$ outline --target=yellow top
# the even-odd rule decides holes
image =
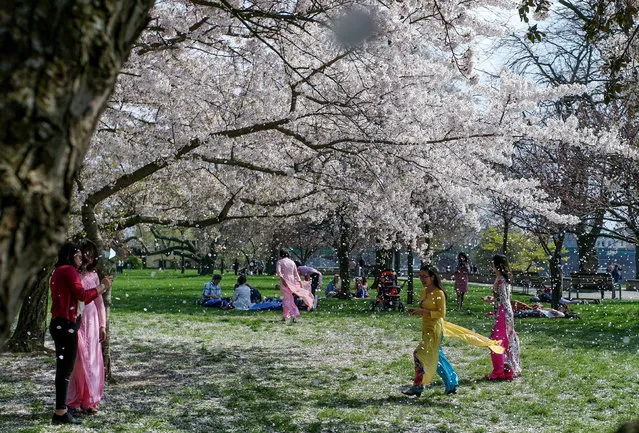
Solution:
[[[492,351],[496,353],[504,353],[504,349],[501,345],[501,341],[492,340],[476,333],[473,331],[443,320],[446,316],[446,296],[442,290],[436,289],[430,292],[424,289],[421,295],[420,307],[430,311],[430,316],[422,315],[422,328],[423,338],[426,339],[426,335],[434,331],[438,334],[444,333],[449,338],[454,338],[462,340],[469,344],[480,347],[487,347]]]
[[[444,293],[441,289],[436,289],[430,292],[424,289],[421,295],[420,302],[420,307],[430,311],[430,316],[423,316],[424,318],[433,319],[442,319],[446,317],[446,298]]]
[[[425,289],[422,292],[420,300],[420,308],[430,311],[430,315],[422,315],[422,333],[423,339],[428,339],[427,334],[435,333],[435,339],[438,345],[443,331],[442,324],[446,314],[446,298],[444,293],[441,289],[436,289],[430,292]]]

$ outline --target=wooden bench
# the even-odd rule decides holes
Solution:
[[[571,297],[571,291],[576,292],[576,298],[579,299],[580,293],[587,292],[600,292],[601,296],[601,299],[604,299],[604,294],[606,290],[612,291],[612,298],[615,299],[615,290],[619,289],[619,299],[621,299],[621,290],[620,285],[615,286],[613,283],[612,276],[606,273],[573,273],[571,276],[571,283],[569,287],[568,297]]]
[[[521,287],[524,293],[528,294],[530,289],[532,286],[532,282],[533,278],[537,277],[537,273],[518,271],[513,271],[511,277],[511,282],[512,286],[517,287]]]

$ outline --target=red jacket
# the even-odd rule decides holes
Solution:
[[[78,301],[82,301],[87,304],[93,301],[98,295],[97,287],[85,291],[82,284],[79,273],[76,268],[70,265],[64,265],[56,268],[51,277],[50,284],[52,303],[51,311],[52,315],[52,319],[60,317],[68,320],[71,322],[76,322]]]

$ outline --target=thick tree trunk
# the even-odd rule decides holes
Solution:
[[[509,226],[510,226],[508,218],[504,218],[503,235],[503,240],[501,249],[502,251],[500,252],[504,255],[507,255],[508,250],[508,246]]]
[[[68,0],[64,1],[36,0],[27,2],[20,0],[4,0],[0,5],[0,31],[1,37],[0,76],[0,175],[2,182],[0,189],[0,348],[8,335],[12,322],[24,296],[36,282],[40,270],[55,258],[58,246],[64,240],[71,198],[73,180],[81,165],[97,121],[111,92],[118,73],[130,50],[131,46],[147,22],[147,14],[154,0],[105,0],[92,2]]]
[[[587,226],[584,224],[578,224],[575,233],[577,240],[579,263],[579,271],[587,273],[595,273],[599,266],[599,262],[596,247],[596,242],[602,230],[604,213],[603,211],[598,211],[595,216],[591,226]]]
[[[401,252],[398,248],[394,248],[393,253],[393,268],[397,276],[398,275],[399,275],[401,271]]]
[[[549,266],[551,279],[552,293],[552,308],[558,308],[560,303],[560,299],[563,293],[563,275],[561,265],[561,254],[565,237],[562,233],[553,237],[554,247],[549,262]]]
[[[42,351],[44,347],[45,336],[47,331],[47,322],[46,324],[49,285],[49,278],[54,266],[52,265],[43,269],[38,276],[38,282],[32,286],[22,305],[15,330],[12,336],[7,342],[6,349],[12,352],[27,352]]]
[[[349,240],[350,230],[350,225],[341,217],[339,217],[340,221],[339,226],[340,233],[339,234],[339,243],[337,246],[337,252],[341,282],[341,291],[345,293],[350,292],[350,254],[349,256],[350,248]]]
[[[407,260],[407,278],[408,276],[407,285],[407,303],[411,305],[414,301],[414,282],[413,275],[414,271],[413,266],[413,250],[409,245],[408,249]]]
[[[374,282],[372,286],[371,285],[371,290],[376,290],[379,284],[379,280],[381,272],[386,269],[390,268],[392,264],[392,259],[393,257],[390,250],[385,249],[381,248],[377,248],[375,257],[374,278]]]

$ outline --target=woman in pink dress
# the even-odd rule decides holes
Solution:
[[[282,299],[282,309],[283,313],[282,322],[290,318],[294,323],[300,314],[298,309],[294,302],[293,293],[303,300],[309,311],[313,308],[314,298],[309,288],[305,288],[303,285],[295,263],[289,258],[289,254],[284,250],[280,250],[280,258],[276,265],[276,273],[280,278],[279,288]]]
[[[511,302],[510,269],[506,257],[502,255],[495,255],[493,258],[493,266],[496,276],[493,288],[493,298],[487,297],[493,304],[493,316],[495,320],[491,336],[492,340],[501,340],[501,345],[505,348],[505,353],[501,354],[491,352],[493,371],[485,377],[488,380],[511,380],[521,373],[519,340],[514,328],[514,316]]]
[[[459,252],[457,259],[457,268],[454,275],[455,283],[456,300],[457,306],[458,311],[461,311],[463,307],[463,303],[465,295],[468,291],[469,269],[468,256],[463,252]]]
[[[80,326],[78,330],[78,346],[77,355],[69,383],[67,399],[67,406],[78,412],[85,412],[89,414],[94,414],[98,412],[98,407],[104,393],[104,367],[101,342],[106,338],[106,315],[102,297],[98,296],[92,303],[84,305]],[[83,240],[80,245],[84,260],[80,275],[83,287],[87,290],[99,284],[98,274],[95,270],[98,259],[98,252],[94,243],[88,240]]]

